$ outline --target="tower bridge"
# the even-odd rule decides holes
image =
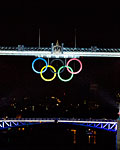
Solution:
[[[41,78],[46,81],[51,81],[56,77],[56,73],[57,74],[60,80],[64,82],[67,82],[71,80],[73,76],[73,74],[75,74],[79,73],[82,69],[82,63],[76,58],[80,58],[81,56],[86,57],[120,57],[120,48],[99,48],[95,46],[93,46],[89,48],[66,47],[65,47],[63,43],[60,46],[57,41],[56,45],[55,45],[52,43],[50,47],[27,47],[23,45],[19,45],[16,47],[12,47],[0,46],[0,55],[3,56],[30,56],[39,57],[32,62],[32,68],[36,73],[40,74]],[[49,119],[22,119],[18,120],[14,119],[4,120],[1,119],[0,122],[0,129],[2,129],[14,127],[39,123],[49,123],[57,121],[59,123],[67,123],[71,124],[84,126],[93,128],[102,129],[110,131],[117,131],[117,139],[118,149],[120,150],[120,118],[115,121],[101,120],[84,120],[78,119],[80,120],[60,119],[53,119],[47,118]],[[69,66],[68,65],[70,61],[68,61],[66,65],[59,68],[57,73],[53,66],[49,65],[49,58],[57,58],[55,59],[64,58],[73,58],[70,60],[77,60],[80,64],[80,68],[77,72],[73,72],[72,68]],[[39,58],[45,62],[47,64],[40,70],[42,71],[38,71],[34,69],[34,62],[39,59]],[[54,76],[50,79],[45,79],[42,74],[43,73],[47,70],[47,67],[51,67],[53,70]],[[60,76],[61,70],[62,72],[63,67],[66,67],[69,72],[71,73],[71,77],[68,79],[62,79]],[[48,58],[48,62],[44,59],[42,58]]]
[[[12,47],[0,46],[0,55],[24,56],[33,56],[37,57],[52,58],[78,58],[82,56],[87,57],[120,57],[120,48],[99,48],[95,46],[93,46],[89,48],[82,48],[68,47],[64,47],[64,44],[59,45],[57,41],[56,45],[55,45],[52,43],[50,47],[27,47],[23,45],[19,45],[16,47]]]

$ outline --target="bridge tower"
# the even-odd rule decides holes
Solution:
[[[120,150],[120,102],[119,104],[119,110],[118,114],[119,116],[117,120],[117,150]]]

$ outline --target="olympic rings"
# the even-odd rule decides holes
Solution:
[[[56,59],[52,60],[50,64],[52,64],[54,61],[59,60],[61,63],[62,61],[63,66],[61,66],[58,70],[58,72],[56,72],[56,70],[52,65],[48,65],[47,61],[45,59],[41,58],[36,58],[32,63],[32,68],[35,73],[40,74],[41,78],[45,81],[51,81],[55,79],[57,73],[58,75],[58,77],[61,81],[66,82],[70,81],[73,77],[74,74],[78,74],[82,69],[82,64],[80,60],[76,58],[73,58],[68,61],[66,65],[64,65],[64,62],[62,60],[58,59]],[[46,65],[47,66],[45,66],[40,70],[42,71],[39,71],[35,70],[34,65],[34,64],[38,59],[39,61],[39,59],[44,61]],[[79,62],[80,64],[80,68],[77,72],[73,72],[73,69],[69,66],[68,66],[71,61],[72,61],[75,60]],[[50,71],[55,74],[53,76],[51,79],[47,79],[43,77],[43,74],[47,69],[49,66],[52,70]],[[64,71],[65,67],[66,67],[68,72],[72,74],[71,75],[70,78],[66,79],[61,78],[60,73]]]
[[[50,79],[47,79],[43,77],[42,73],[43,71],[46,67],[47,66],[44,66],[41,70],[41,74],[40,72],[41,78],[45,81],[51,81],[56,77],[56,73],[53,74],[55,75]],[[53,71],[56,72],[56,70],[53,66],[49,65],[47,67],[49,67],[53,69]]]
[[[34,64],[35,62],[40,59],[41,60],[43,60],[45,62],[46,66],[44,70],[42,72],[43,74],[47,69],[48,64],[47,61],[45,59],[38,57],[40,58],[36,58],[32,63],[32,67],[33,71],[39,74],[42,73],[40,72],[36,70],[35,71]]]
[[[60,61],[63,65],[64,67],[64,63],[63,60],[59,59],[55,58],[57,59],[53,59],[50,64],[51,66],[53,62],[57,60]],[[52,73],[54,73],[58,74],[58,72],[52,72],[54,71],[50,69]],[[63,68],[63,71],[62,69],[60,73],[61,73],[65,70]]]
[[[59,68],[58,72],[58,76],[61,81],[66,82],[70,81],[73,77],[73,74],[71,74],[70,78],[66,79],[61,78],[60,75],[60,70],[64,68],[64,67],[69,68],[73,73],[73,69],[69,66],[63,66]]]
[[[67,69],[69,73],[74,74],[78,74],[82,69],[82,64],[80,60],[76,58],[74,58],[70,59],[67,63],[66,66],[68,66],[71,61],[75,60],[79,62],[80,64],[80,69],[76,72],[72,72],[69,70],[69,66]]]

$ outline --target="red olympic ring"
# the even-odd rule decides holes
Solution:
[[[82,64],[80,60],[76,58],[74,58],[70,59],[67,63],[66,66],[68,66],[71,61],[75,60],[79,62],[80,64],[80,69],[76,72],[72,72],[68,69],[70,68],[67,68],[67,71],[72,74],[78,74],[82,69]]]

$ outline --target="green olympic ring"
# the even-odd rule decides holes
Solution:
[[[71,74],[70,78],[66,79],[61,78],[60,73],[61,69],[63,69],[65,67],[70,69],[72,73],[73,71],[73,69],[69,66],[63,66],[59,68],[58,72],[58,76],[61,81],[66,82],[70,81],[73,77],[73,74]]]

